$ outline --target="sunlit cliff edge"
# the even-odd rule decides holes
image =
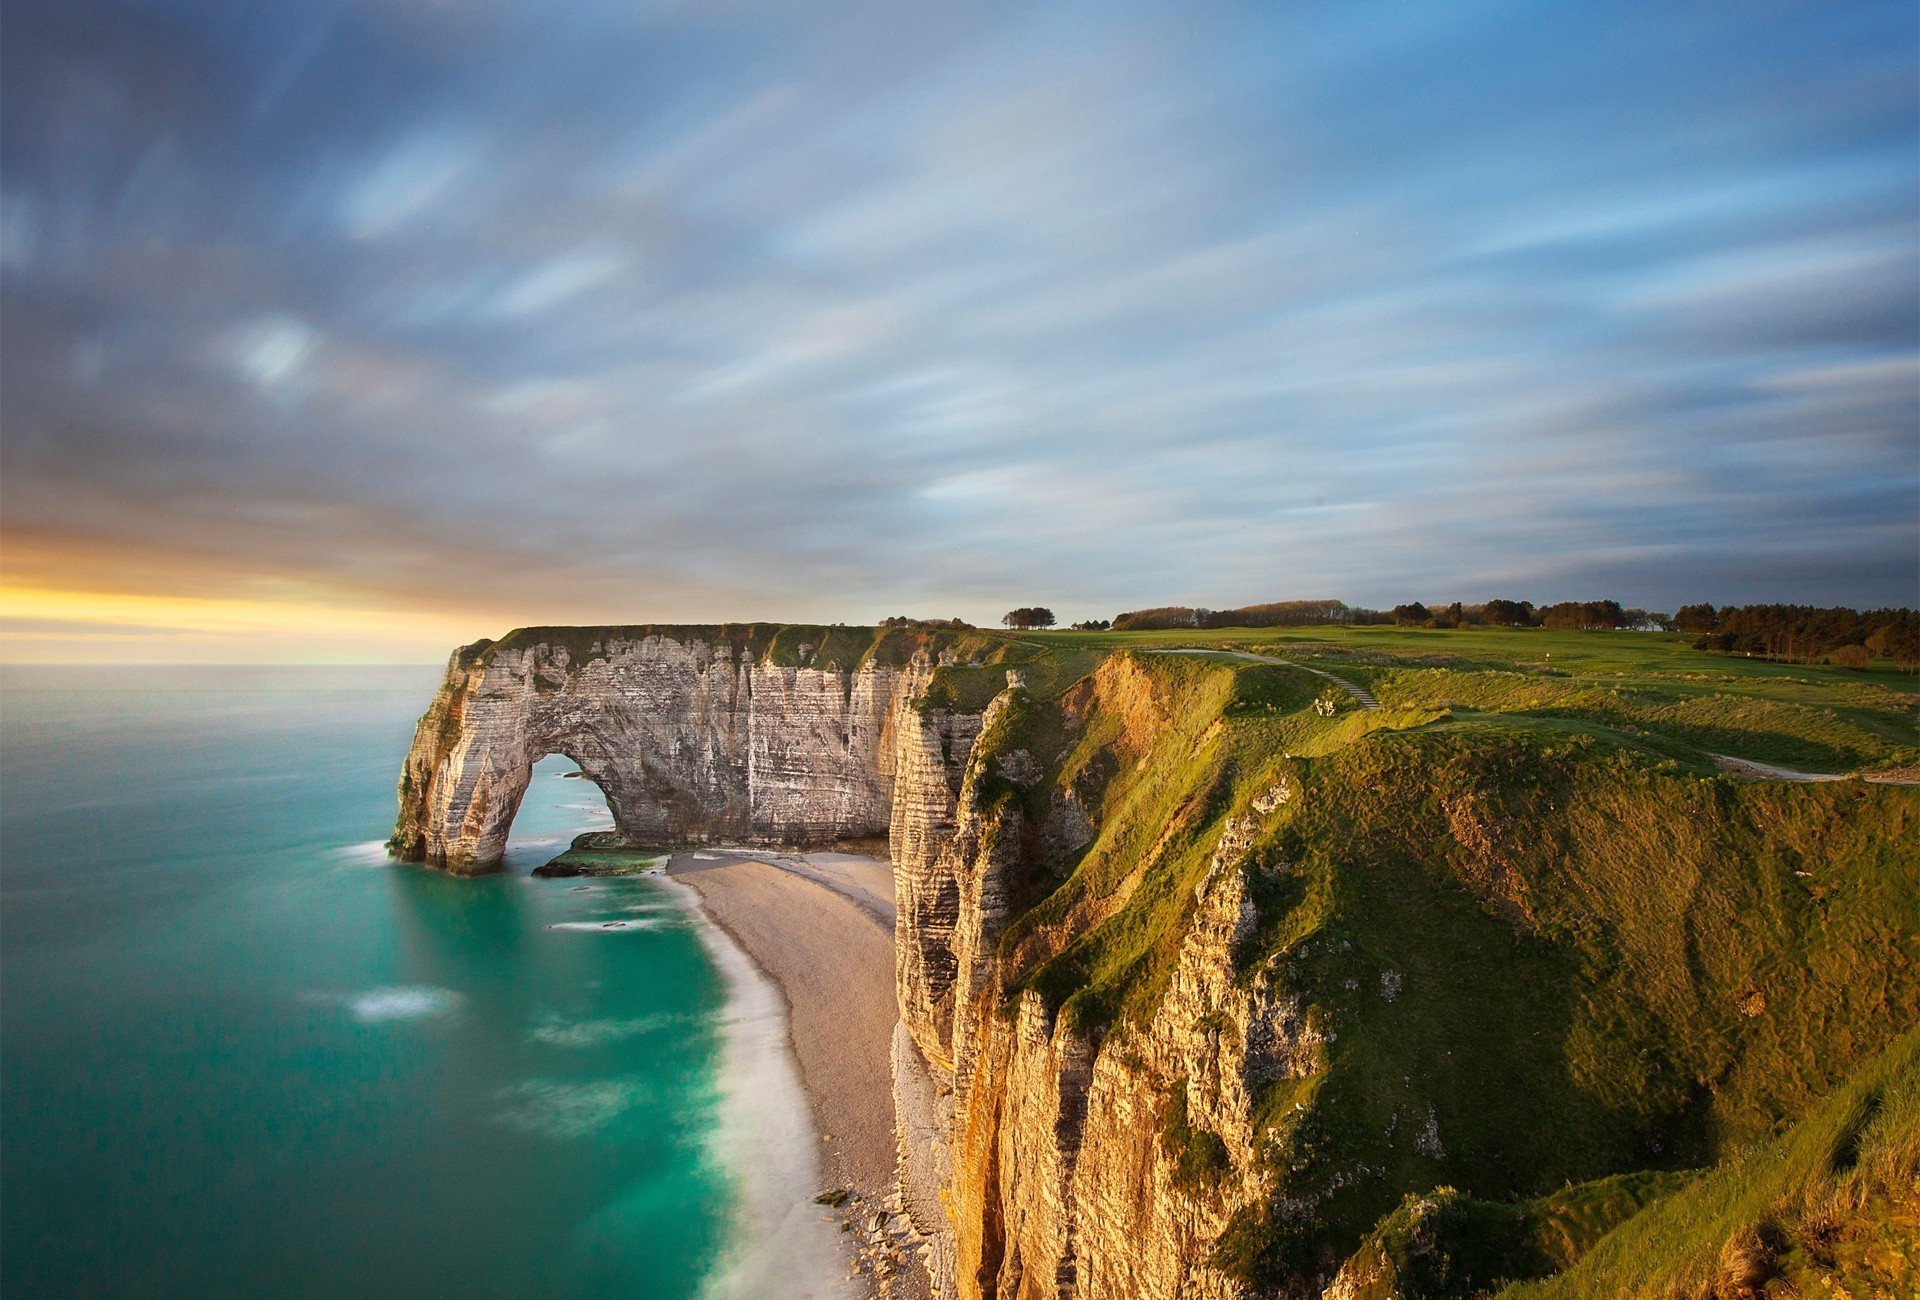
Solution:
[[[895,870],[899,1015],[940,1090],[942,1208],[919,1208],[940,1293],[969,1297],[1468,1296],[1527,1286],[1569,1295],[1752,1295],[1791,1266],[1867,1296],[1915,1279],[1913,1052],[1892,1047],[1920,1014],[1920,789],[1851,776],[1910,777],[1920,762],[1911,679],[1814,668],[1774,671],[1695,656],[1656,634],[1564,634],[1548,664],[1540,634],[1323,629],[1005,636],[962,629],[752,626],[525,629],[456,651],[402,771],[395,855],[466,874],[496,866],[533,761],[564,752],[604,789],[620,834],[635,844],[814,844],[887,835]],[[1795,1133],[1846,1129],[1816,1108],[1870,1093],[1853,1132],[1876,1135],[1859,1192],[1815,1228],[1779,1209],[1689,1213],[1739,1161],[1763,1162]],[[1844,778],[1819,782],[1735,780],[1779,768]],[[1619,1244],[1664,1214],[1675,1223],[1623,1258]],[[1784,1198],[1814,1174],[1782,1174]]]

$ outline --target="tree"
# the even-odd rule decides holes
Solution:
[[[1483,617],[1487,623],[1505,626],[1529,626],[1532,621],[1532,603],[1496,599],[1487,601],[1483,609]]]
[[[1022,607],[1008,612],[1002,619],[1003,624],[1009,628],[1019,630],[1048,628],[1054,626],[1056,618],[1052,611],[1044,607]]]
[[[1459,601],[1454,601],[1447,608],[1441,620],[1444,625],[1457,628],[1465,625],[1466,617],[1462,605]]]
[[[1395,623],[1404,626],[1423,626],[1433,619],[1431,611],[1420,601],[1396,606],[1392,611],[1392,617]]]
[[[1079,631],[1102,631],[1109,630],[1111,626],[1111,621],[1104,619],[1092,619],[1072,624],[1071,629]]]
[[[1719,628],[1720,614],[1711,603],[1680,606],[1672,618],[1674,628],[1681,631],[1701,633],[1712,633]]]
[[[1920,625],[1916,625],[1912,610],[1894,611],[1905,618],[1885,624],[1867,639],[1867,646],[1874,652],[1892,660],[1904,670],[1913,671],[1920,660]]]

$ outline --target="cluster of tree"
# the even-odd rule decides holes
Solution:
[[[1394,607],[1390,614],[1391,621],[1399,626],[1446,627],[1463,626],[1467,621],[1467,616],[1460,602],[1454,602],[1437,615],[1424,604],[1418,601]]]
[[[1406,626],[1455,627],[1482,625],[1517,627],[1537,626],[1594,630],[1668,630],[1672,625],[1666,614],[1635,608],[1624,608],[1615,600],[1564,602],[1537,608],[1531,602],[1496,599],[1477,605],[1450,604],[1442,610],[1429,608],[1418,602],[1395,607],[1390,616],[1393,622]]]
[[[1544,627],[1589,630],[1613,630],[1628,626],[1626,611],[1614,600],[1563,602],[1548,606],[1538,611],[1539,621]]]
[[[1022,607],[1007,612],[1002,618],[1003,626],[1018,630],[1050,628],[1056,624],[1056,617],[1052,611],[1044,607]]]
[[[1162,630],[1193,627],[1207,628],[1242,627],[1306,626],[1381,621],[1374,612],[1350,607],[1337,600],[1297,600],[1254,605],[1221,611],[1191,607],[1163,607],[1122,613],[1113,619],[1111,625],[1117,631]]]
[[[1109,630],[1112,626],[1111,620],[1093,619],[1075,623],[1071,625],[1072,630],[1083,631],[1102,631]]]
[[[922,619],[905,616],[895,616],[882,619],[880,626],[888,628],[922,628],[960,631],[973,629],[973,625],[961,619]]]
[[[1488,600],[1480,609],[1483,623],[1500,626],[1531,626],[1533,621],[1534,607],[1530,601]]]
[[[1715,606],[1703,604],[1683,606],[1673,617],[1676,628],[1703,634],[1694,643],[1695,649],[1812,664],[1825,658],[1844,667],[1867,667],[1875,656],[1888,659],[1911,672],[1920,664],[1920,613],[1908,608],[1887,608],[1860,612],[1851,609],[1790,605]]]

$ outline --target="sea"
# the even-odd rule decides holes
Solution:
[[[612,825],[600,791],[558,756],[538,763],[500,875],[465,881],[386,858],[399,766],[440,675],[434,667],[9,667],[0,671],[0,1290],[9,1297],[685,1297],[755,1293],[754,1276],[778,1275],[795,1295],[794,1259],[755,1258],[780,1245],[779,1217],[801,1220],[811,1155],[775,1000],[688,908],[675,885],[648,878],[542,880],[528,874],[581,832]]]

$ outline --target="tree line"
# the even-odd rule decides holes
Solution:
[[[1386,621],[1374,611],[1353,608],[1338,600],[1298,600],[1254,605],[1221,611],[1199,608],[1172,606],[1120,613],[1110,622],[1113,631],[1167,630],[1185,628],[1304,626]]]
[[[1861,610],[1778,604],[1715,607],[1711,604],[1684,605],[1673,615],[1623,605],[1616,600],[1568,601],[1539,606],[1527,601],[1493,599],[1477,604],[1452,603],[1430,606],[1417,600],[1381,611],[1325,599],[1263,603],[1225,610],[1170,605],[1124,612],[1109,620],[1097,619],[1072,624],[1076,631],[1127,631],[1339,625],[1391,625],[1433,628],[1492,626],[1590,630],[1686,631],[1698,634],[1693,649],[1805,663],[1829,662],[1846,667],[1866,668],[1876,659],[1887,659],[1912,672],[1920,665],[1920,614],[1908,608]],[[1050,629],[1057,620],[1046,607],[1023,607],[1008,612],[1000,621],[1015,630]]]
[[[1672,619],[1677,630],[1700,633],[1694,649],[1811,664],[1825,659],[1846,667],[1866,667],[1876,657],[1889,659],[1910,672],[1920,663],[1920,613],[1908,608],[1884,608],[1861,612],[1848,608],[1777,604],[1715,607],[1711,604],[1681,606]]]
[[[1348,605],[1338,600],[1306,600],[1268,603],[1218,611],[1199,607],[1168,606],[1123,613],[1111,620],[1115,631],[1168,630],[1184,628],[1245,628],[1334,625],[1392,625],[1425,627],[1504,626],[1539,626],[1603,630],[1621,628],[1664,630],[1669,626],[1666,614],[1622,607],[1617,601],[1566,602],[1538,608],[1530,602],[1494,599],[1477,605],[1457,602],[1434,607],[1415,601],[1384,611]]]

